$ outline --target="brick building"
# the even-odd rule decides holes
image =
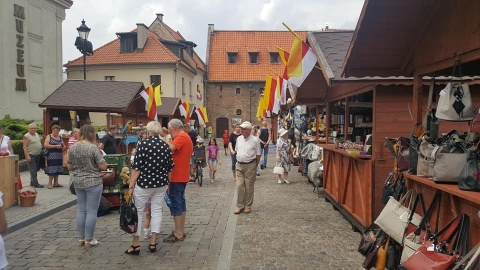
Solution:
[[[232,126],[237,122],[250,121],[255,125],[260,125],[260,121],[256,117],[259,98],[265,85],[265,79],[267,75],[283,74],[284,66],[279,57],[276,46],[289,51],[294,40],[293,34],[288,31],[239,31],[215,30],[213,24],[209,24],[208,29],[206,62],[207,66],[207,76],[205,96],[205,104],[208,111],[209,123],[212,127],[216,137],[220,137],[225,129],[232,131]],[[306,39],[307,32],[296,32],[302,39]]]

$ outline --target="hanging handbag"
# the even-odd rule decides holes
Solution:
[[[389,245],[390,239],[390,237],[387,237],[386,243],[378,248],[376,261],[375,264],[375,268],[378,270],[384,270],[386,266],[387,256],[387,250]]]
[[[458,67],[460,77],[462,76],[461,71],[461,65],[458,59],[455,62],[451,81],[447,84],[446,88],[440,91],[440,95],[435,116],[440,119],[444,120],[453,121],[468,121],[474,119],[474,108],[472,104],[472,101],[468,84],[460,84],[452,83],[453,77],[455,76],[455,72]]]
[[[395,171],[391,171],[388,175],[383,188],[382,196],[381,200],[383,204],[387,204],[389,199],[389,197],[392,197],[399,201],[400,196],[404,194],[406,192],[405,181],[402,173],[395,175]]]
[[[425,132],[425,128],[419,123],[417,123],[414,127],[410,133],[409,140],[409,166],[408,173],[412,174],[416,174],[417,170],[418,156],[418,147],[420,142],[420,138],[423,137],[423,136]]]
[[[123,200],[122,201],[120,207],[120,229],[129,234],[132,234],[137,232],[138,226],[138,218],[137,209],[134,203],[134,201],[132,197],[129,201]]]
[[[480,243],[474,247],[474,248],[469,251],[467,255],[464,256],[461,260],[456,263],[454,268],[451,270],[460,270],[460,269],[464,270],[479,269],[480,267]]]
[[[411,189],[405,195],[399,202],[392,197],[391,197],[377,218],[374,222],[377,225],[388,235],[397,242],[402,244],[405,232],[407,227],[410,222],[417,226],[420,224],[422,217],[415,213],[411,214],[412,211],[414,211],[413,207],[414,201],[416,194],[415,190]],[[409,201],[408,208],[407,206],[407,200]]]
[[[458,179],[458,186],[460,190],[475,191],[480,192],[480,154],[478,150],[478,143],[475,148],[467,151],[467,158],[465,166],[464,166],[460,175]]]
[[[425,128],[426,128],[425,133],[428,137],[433,139],[434,140],[438,138],[439,120],[435,115],[436,111],[436,110],[435,106],[431,103],[436,104],[436,96],[433,94],[434,90],[435,83],[435,79],[436,78],[432,77],[430,83],[429,91],[427,108],[427,112],[424,118],[422,123]]]
[[[437,146],[432,152],[431,157],[433,160],[433,172],[432,179],[436,182],[444,182],[457,183],[462,171],[466,164],[467,158],[467,151],[460,142],[458,142],[451,145],[447,145]]]
[[[366,269],[371,269],[375,264],[377,257],[377,252],[379,248],[385,237],[385,233],[384,235],[383,231],[380,235],[376,240],[373,247],[367,255],[365,259],[362,264],[362,268],[363,267]]]
[[[392,270],[397,269],[399,264],[400,264],[400,259],[402,251],[402,246],[398,243],[392,240],[390,242],[387,252],[387,257],[386,268],[390,270]]]
[[[463,214],[460,214],[440,231],[434,235],[414,252],[402,265],[406,268],[410,270],[438,269],[447,270],[458,260],[458,258],[465,255],[468,248],[469,236],[469,219],[467,215]],[[452,250],[447,250],[452,240],[456,235],[456,239]]]
[[[433,160],[431,157],[431,155],[436,146],[437,146],[436,143],[432,141],[429,137],[425,136],[421,139],[418,149],[417,175],[423,177],[428,177],[429,175],[429,171],[433,172]]]
[[[437,191],[428,209],[424,214],[424,216],[421,222],[416,230],[406,235],[403,243],[404,247],[402,252],[400,262],[402,263],[406,261],[420,246],[424,244],[426,240],[430,238],[432,235],[430,228],[430,224],[429,219],[432,213],[435,206],[437,206],[436,224],[437,228],[435,231],[438,231],[438,224],[440,205],[441,196],[441,192]],[[424,207],[424,205],[421,206]]]
[[[406,171],[410,168],[410,155],[409,157],[410,145],[409,138],[401,137],[395,139],[386,137],[385,142],[386,146],[392,155],[395,159],[396,163],[396,168],[397,172],[401,172]]]
[[[381,232],[381,230],[374,224],[372,224],[362,235],[357,251],[364,256],[367,256],[370,252],[374,246],[376,241],[379,236]]]

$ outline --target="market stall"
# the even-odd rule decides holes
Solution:
[[[464,81],[470,85],[473,104],[480,105],[478,82],[474,76],[480,75],[480,40],[473,33],[477,32],[478,18],[477,12],[480,7],[480,2],[463,0],[455,1],[398,1],[366,1],[361,14],[343,71],[346,76],[413,76],[411,116],[410,126],[421,121],[426,111],[425,90],[422,86],[425,82],[424,76],[451,76],[456,62],[461,64],[461,74],[470,78],[463,77]],[[480,241],[480,208],[479,193],[468,191],[459,190],[455,184],[438,184],[427,178],[404,174],[410,187],[423,191],[428,205],[435,191],[442,192],[442,203],[439,222],[440,227],[452,220],[458,213],[466,213],[470,218],[470,241],[471,247]],[[468,131],[468,122],[448,122],[440,121],[440,134],[454,128],[461,131]],[[434,90],[437,94],[445,87]]]

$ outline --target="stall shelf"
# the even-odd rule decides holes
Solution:
[[[122,169],[127,163],[127,154],[110,154],[103,157],[109,166],[115,167],[116,173],[116,184],[112,186],[104,186],[103,192],[103,196],[115,207],[120,205],[120,193],[123,185],[122,180],[120,176]]]
[[[463,213],[467,214],[470,218],[470,246],[473,247],[480,241],[480,193],[478,192],[460,190],[456,184],[446,184],[436,183],[432,180],[428,178],[404,173],[404,176],[407,181],[407,186],[422,192],[426,200],[425,204],[430,205],[432,199],[435,192],[439,191],[442,193],[439,223],[439,227],[442,228],[458,214]],[[436,220],[433,216],[431,220]]]
[[[5,209],[12,205],[17,203],[18,197],[18,189],[19,167],[19,155],[11,155],[9,156],[0,156],[0,190],[3,194],[3,205]]]
[[[373,213],[372,199],[373,185],[373,164],[371,156],[363,155],[353,155],[344,150],[337,149],[332,145],[323,145],[324,159],[324,176],[323,185],[326,199],[334,205],[356,228],[362,231],[371,224]]]

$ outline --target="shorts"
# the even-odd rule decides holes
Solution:
[[[224,149],[228,149],[228,144],[224,144]]]
[[[209,163],[212,162],[213,164],[217,164],[218,163],[218,159],[209,158],[208,161],[209,159]]]
[[[231,169],[232,167],[232,171],[235,171],[236,167],[237,159],[236,160],[236,155],[229,155],[231,156],[232,164]]]
[[[172,216],[178,216],[182,215],[183,212],[186,212],[186,208],[185,191],[187,183],[179,183],[171,182],[169,188],[168,195],[171,201],[170,212]]]

